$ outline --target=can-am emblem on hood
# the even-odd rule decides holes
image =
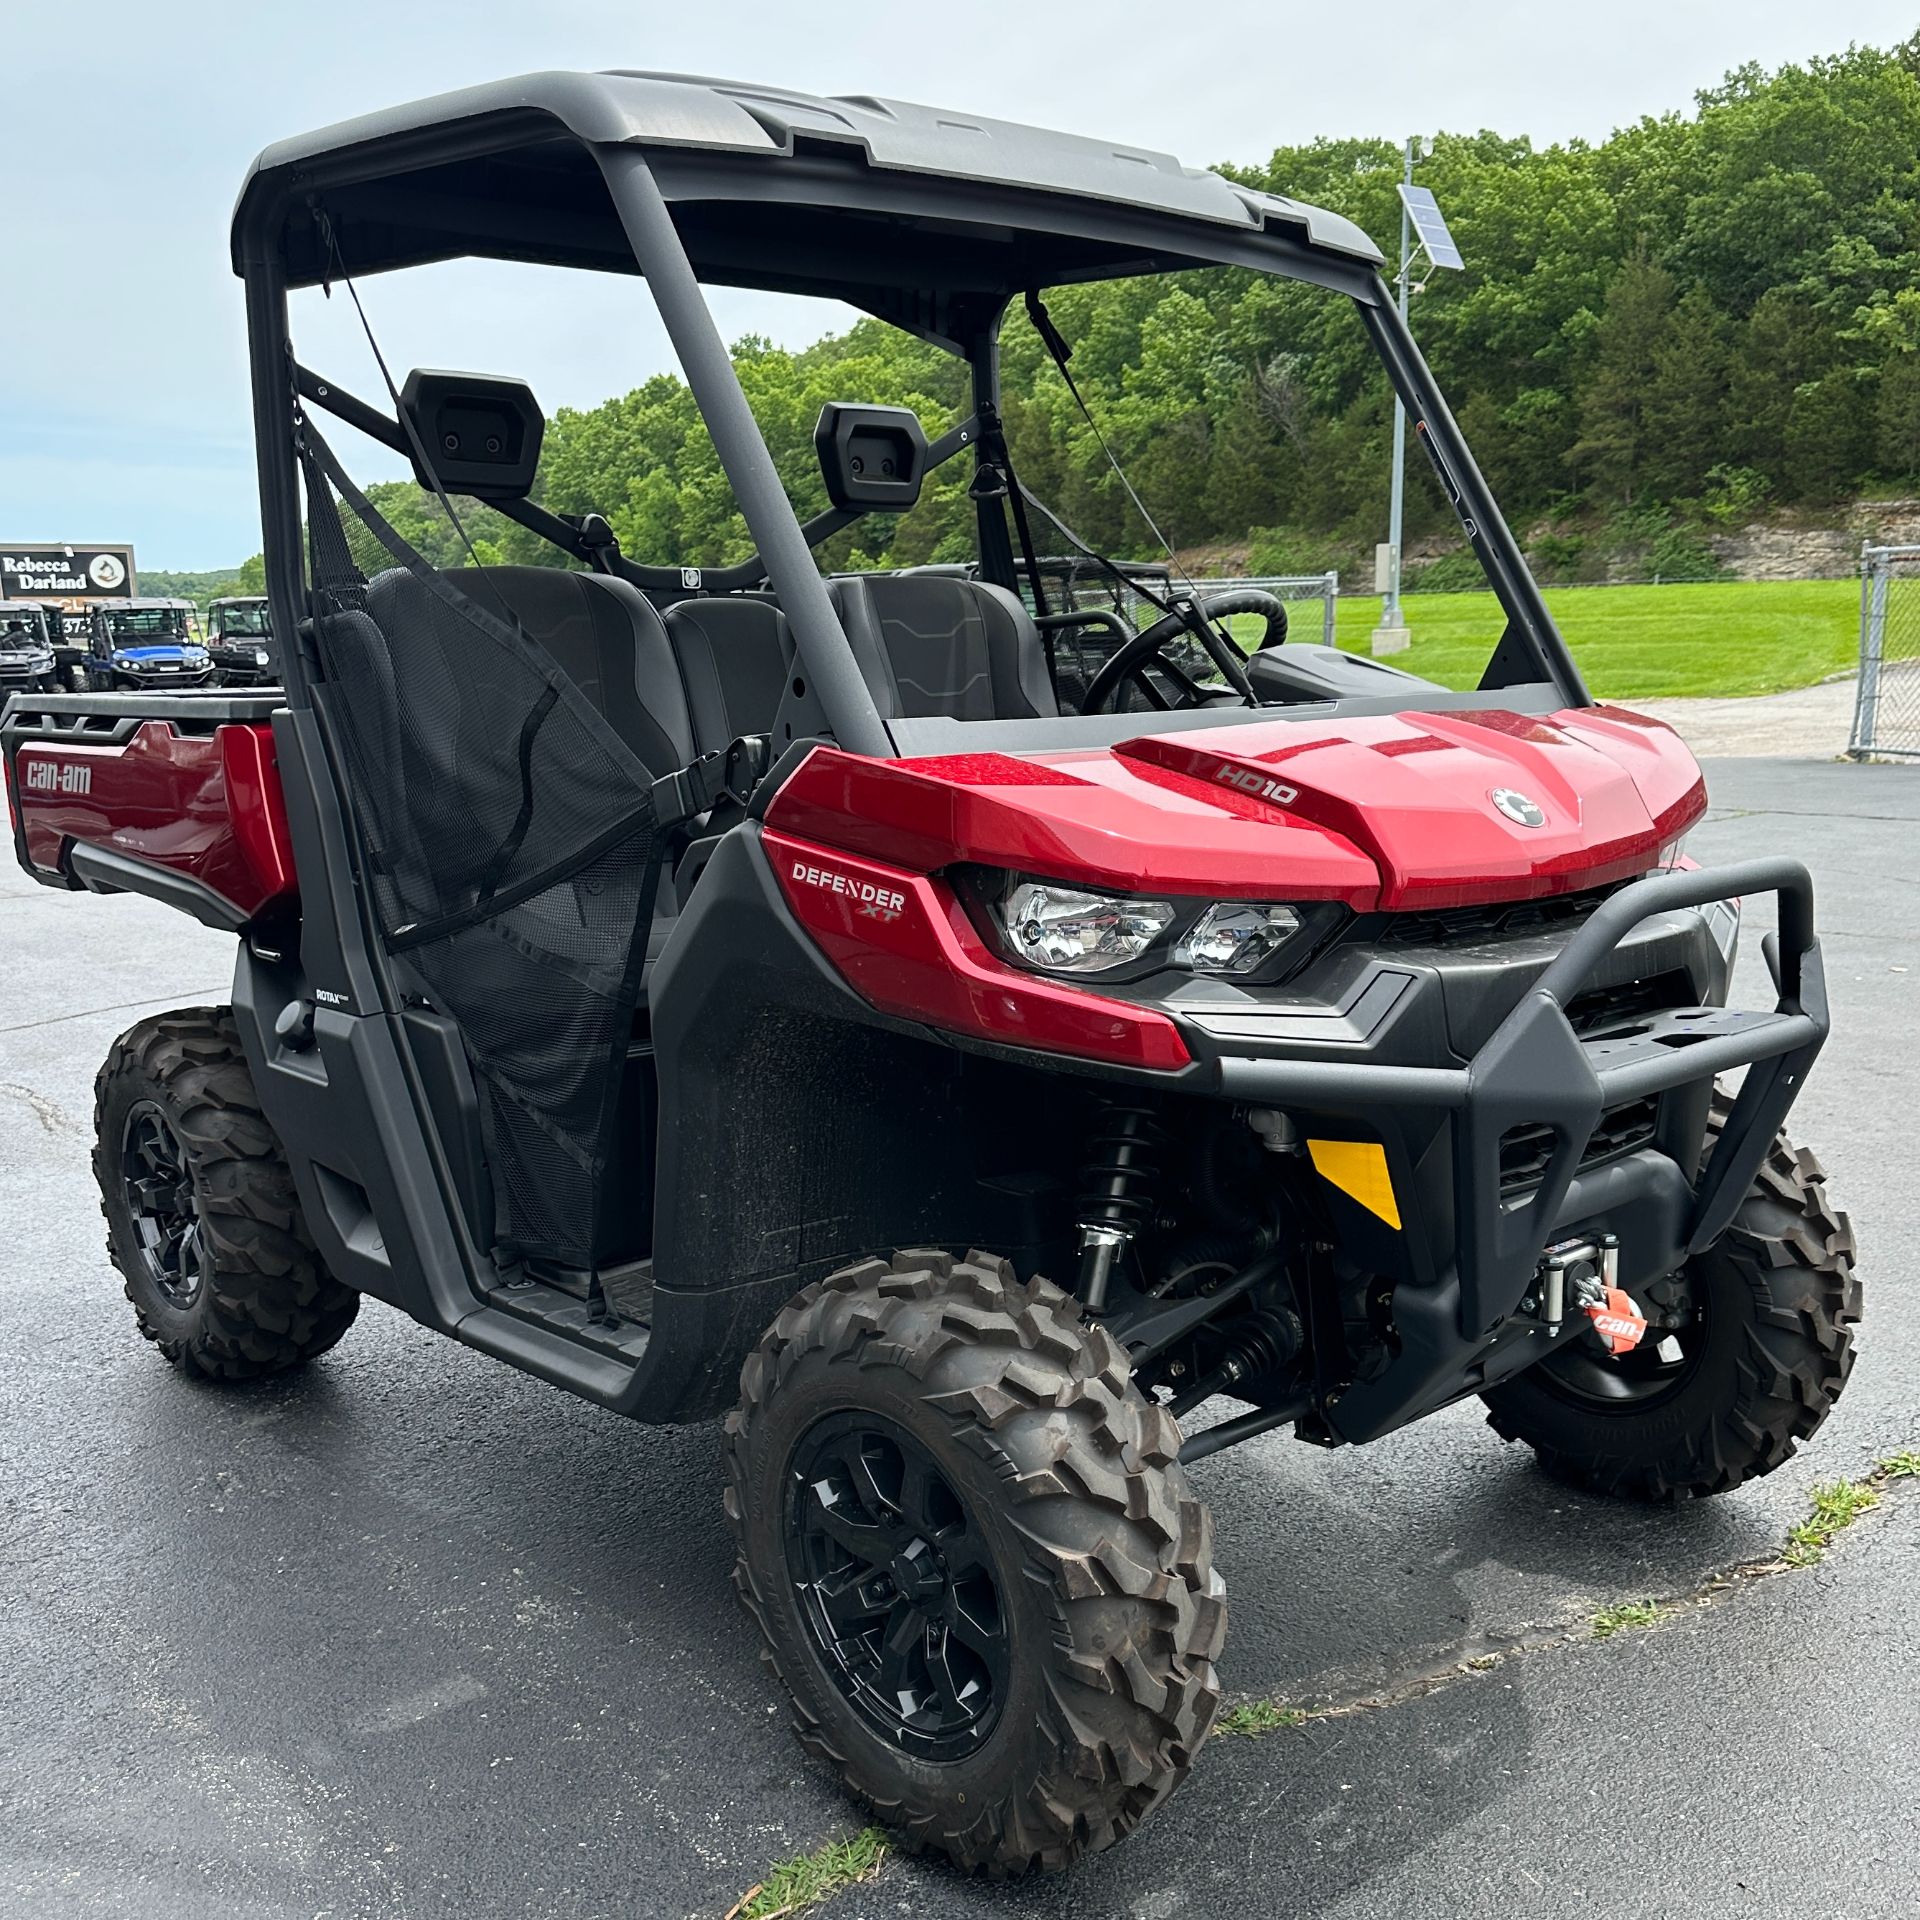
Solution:
[[[1508,819],[1523,827],[1538,828],[1546,825],[1546,816],[1543,810],[1527,796],[1513,789],[1498,788],[1491,791],[1489,796],[1494,807]]]

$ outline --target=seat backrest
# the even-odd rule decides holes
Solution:
[[[728,595],[681,602],[668,610],[664,623],[686,694],[697,752],[722,751],[736,739],[771,731],[791,674],[796,649],[786,617],[771,600],[761,597]]]
[[[887,575],[848,575],[829,581],[829,592],[880,711],[887,718],[943,716],[960,720],[1048,717],[1058,714],[1039,631],[1016,596],[986,582],[937,573],[910,572]]]
[[[541,644],[657,778],[679,770],[696,756],[694,728],[672,648],[660,616],[644,596],[627,582],[601,575],[536,567],[505,566],[447,571],[449,580],[482,608],[495,612],[503,601],[530,636]]]

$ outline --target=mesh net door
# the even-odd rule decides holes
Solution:
[[[458,1022],[479,1091],[502,1251],[579,1268],[593,1265],[592,1229],[607,1168],[621,1068],[630,1038],[658,869],[659,838],[648,770],[505,605],[487,606],[427,563],[355,488],[308,425],[301,449],[308,487],[315,644],[325,682],[317,692],[352,792],[379,936],[418,973],[435,1005]]]

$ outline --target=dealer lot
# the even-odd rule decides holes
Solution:
[[[8,1364],[0,1437],[0,1912],[27,1915],[719,1915],[773,1863],[856,1823],[848,1804],[800,1756],[731,1593],[715,1431],[624,1425],[371,1305],[338,1349],[297,1378],[240,1391],[195,1385],[143,1348],[107,1263],[88,1161],[92,1075],[112,1036],[144,1012],[225,997],[229,944],[150,903],[67,899],[0,872],[0,1162],[7,1170],[0,1306]],[[1920,1107],[1920,781],[1907,769],[1721,760],[1709,768],[1716,806],[1691,846],[1706,861],[1792,851],[1814,869],[1836,1030],[1793,1120],[1855,1218],[1868,1297],[1860,1360],[1842,1409],[1801,1460],[1738,1495],[1669,1513],[1613,1507],[1551,1484],[1466,1406],[1372,1448],[1331,1456],[1277,1437],[1200,1465],[1235,1610],[1223,1672],[1230,1694],[1304,1704],[1386,1694],[1380,1709],[1209,1745],[1189,1786],[1131,1842],[1062,1879],[991,1888],[898,1858],[824,1911],[839,1915],[1537,1914],[1910,1914],[1920,1907],[1920,1843],[1912,1831],[1920,1732],[1920,1483],[1896,1490],[1816,1568],[1747,1584],[1650,1632],[1593,1643],[1584,1623],[1610,1603],[1693,1594],[1719,1573],[1774,1556],[1814,1486],[1920,1444],[1920,1205],[1913,1138]],[[1517,1646],[1529,1649],[1426,1694],[1423,1679]],[[1757,928],[1748,929],[1741,987],[1761,997]]]

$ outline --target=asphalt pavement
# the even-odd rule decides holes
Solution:
[[[182,1379],[140,1341],[107,1263],[89,1165],[91,1078],[113,1035],[144,1013],[223,998],[230,945],[156,905],[48,893],[7,867],[0,881],[0,1869],[0,1915],[297,1918],[719,1916],[773,1864],[859,1824],[826,1777],[802,1758],[730,1589],[715,1430],[633,1427],[369,1305],[341,1345],[300,1376],[236,1391]],[[1233,1611],[1222,1674],[1230,1693],[1306,1707],[1380,1701],[1263,1736],[1215,1739],[1184,1790],[1127,1844],[1064,1877],[993,1887],[899,1857],[819,1911],[838,1920],[1018,1915],[1212,1920],[1212,1916],[1910,1916],[1920,1909],[1920,1481],[1896,1489],[1814,1569],[1737,1582],[1647,1631],[1594,1639],[1593,1614],[1620,1601],[1692,1597],[1726,1571],[1773,1558],[1814,1485],[1920,1443],[1920,1202],[1913,1141],[1920,1100],[1920,771],[1725,759],[1709,767],[1716,806],[1691,848],[1706,860],[1788,849],[1813,865],[1837,1027],[1793,1126],[1825,1159],[1861,1242],[1868,1319],[1842,1408],[1801,1458],[1739,1494],[1667,1512],[1616,1507],[1557,1488],[1465,1406],[1371,1448],[1332,1455],[1274,1436],[1201,1463]],[[1742,993],[1763,993],[1755,924],[1744,946]]]

